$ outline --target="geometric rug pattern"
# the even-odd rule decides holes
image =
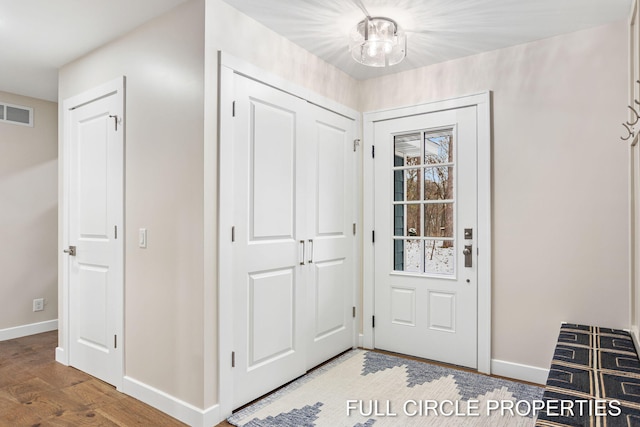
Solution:
[[[632,338],[627,331],[574,324],[562,324],[544,394],[545,410],[539,413],[536,427],[580,426],[597,427],[640,426],[640,362]]]
[[[541,399],[543,388],[460,370],[375,352],[358,349],[348,352],[329,363],[313,371],[263,399],[233,414],[228,420],[233,425],[246,427],[331,426],[365,427],[377,426],[495,426],[532,427],[535,423],[535,416],[532,411],[504,411],[504,406],[526,408],[529,403]]]

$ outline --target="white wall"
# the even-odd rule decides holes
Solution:
[[[537,367],[548,368],[561,321],[574,322],[618,328],[629,328],[628,291],[628,255],[627,146],[619,141],[622,128],[620,124],[627,116],[627,23],[618,23],[465,58],[394,75],[365,81],[360,84],[360,111],[368,111],[444,99],[487,90],[493,90],[493,335],[492,358]]]
[[[57,185],[57,103],[17,95],[0,91],[0,104],[7,103],[34,108],[34,126],[30,127],[0,122],[0,198],[2,205],[0,209],[0,261],[0,300],[2,304],[0,311],[0,340],[4,330],[57,319],[58,314],[57,299]],[[34,298],[45,298],[45,311],[32,312],[32,302]]]

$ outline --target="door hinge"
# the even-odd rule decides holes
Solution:
[[[356,316],[356,308],[354,305],[352,308],[352,317],[355,318]]]
[[[356,235],[356,223],[353,223],[353,235]]]
[[[232,104],[232,117],[235,117],[236,111],[235,106],[236,108],[236,101],[233,101]]]
[[[117,335],[114,335],[114,349],[117,349]]]
[[[375,316],[372,316],[372,328],[375,328]]]
[[[372,146],[372,151],[371,155],[372,153],[372,158],[375,158],[375,146]]]
[[[357,148],[360,144],[360,139],[354,139],[353,144],[353,150],[355,153]]]
[[[117,226],[118,225],[114,226],[114,239],[117,239],[118,237]]]
[[[233,351],[231,355],[231,363],[233,369],[235,366],[235,352]]]
[[[375,243],[375,230],[372,230],[372,243]]]
[[[234,242],[235,242],[235,226],[232,226],[231,231],[231,241]]]

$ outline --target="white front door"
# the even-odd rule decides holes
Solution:
[[[122,343],[119,335],[122,327],[123,260],[123,87],[104,96],[93,98],[73,106],[67,112],[65,126],[67,130],[66,150],[68,216],[67,232],[68,238],[68,304],[69,364],[106,382],[117,385],[122,377]]]
[[[472,106],[376,122],[374,127],[375,161],[375,347],[382,349],[473,368],[477,368],[477,267],[474,235],[477,231],[477,187],[476,183],[477,145],[476,106]]]
[[[235,79],[236,99],[234,126],[234,238],[232,258],[233,262],[234,396],[234,408],[258,397],[303,374],[306,369],[304,306],[306,296],[303,277],[305,273],[303,248],[307,243],[304,234],[305,186],[303,131],[300,115],[306,104],[303,100],[270,87],[236,75]]]

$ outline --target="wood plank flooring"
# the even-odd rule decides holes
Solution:
[[[55,349],[57,345],[57,331],[0,342],[0,427],[91,426],[118,426],[122,427],[135,426],[186,426],[183,423],[135,399],[116,391],[114,387],[71,367],[66,367],[55,362]],[[379,352],[425,362],[423,359],[381,351]],[[224,421],[215,427],[233,427]],[[429,362],[442,366],[460,368],[435,362]]]
[[[0,342],[0,426],[20,427],[71,426],[184,426],[186,425],[165,414],[135,399],[118,392],[111,386],[71,367],[66,367],[55,362],[55,348],[57,344],[57,331]]]

